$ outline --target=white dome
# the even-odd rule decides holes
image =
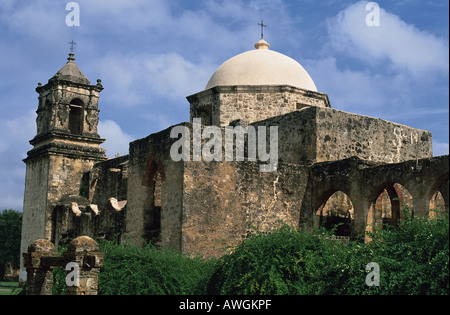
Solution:
[[[218,86],[251,85],[288,85],[307,90],[317,91],[315,84],[304,68],[295,60],[280,53],[267,49],[271,46],[263,40],[254,45],[256,50],[247,51],[232,58],[223,63],[213,75],[205,88],[208,89]]]

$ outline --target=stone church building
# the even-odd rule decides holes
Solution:
[[[437,208],[448,210],[449,194],[449,156],[432,157],[432,133],[384,120],[345,112],[333,108],[327,94],[318,91],[311,77],[298,62],[271,49],[267,41],[261,40],[251,49],[224,62],[212,76],[204,90],[187,97],[190,107],[190,121],[179,124],[195,135],[194,119],[201,118],[200,132],[214,125],[223,133],[230,127],[242,126],[242,130],[277,127],[278,156],[272,172],[260,172],[261,160],[250,158],[248,149],[244,159],[222,160],[176,160],[171,157],[171,147],[181,139],[170,136],[174,126],[130,143],[128,155],[108,160],[101,146],[103,140],[97,132],[102,85],[100,79],[93,85],[78,67],[72,52],[66,64],[44,85],[38,83],[37,134],[30,142],[33,146],[26,159],[26,176],[23,213],[22,252],[35,240],[45,238],[58,245],[80,235],[110,239],[142,245],[149,242],[160,247],[169,247],[186,254],[212,256],[224,255],[226,247],[241,242],[253,229],[268,230],[283,222],[296,228],[305,227],[311,229],[320,225],[331,227],[336,223],[343,223],[336,231],[338,237],[359,238],[376,224],[396,225],[401,218],[401,201],[411,206],[416,216],[430,215],[429,210]],[[184,148],[194,150],[192,142],[185,138]],[[248,144],[249,133],[242,140]],[[203,137],[202,146],[209,139]]]

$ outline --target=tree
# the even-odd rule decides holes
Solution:
[[[20,263],[20,248],[21,238],[22,216],[22,212],[17,211],[13,210],[6,210],[6,209],[0,212],[0,281],[4,275],[5,267],[8,262],[12,264],[14,268],[18,268]]]

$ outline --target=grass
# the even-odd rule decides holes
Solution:
[[[14,290],[18,289],[18,282],[0,282],[1,283],[0,290],[0,295],[13,295]]]

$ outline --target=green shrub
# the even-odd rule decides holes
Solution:
[[[104,265],[100,272],[99,281],[99,294],[104,295],[153,295],[166,294],[170,295],[197,294],[205,294],[208,281],[214,269],[214,261],[187,257],[168,249],[161,250],[151,246],[147,246],[143,248],[134,246],[116,245],[109,242],[102,242],[101,249],[104,253]]]
[[[66,285],[65,283],[66,279],[66,271],[64,267],[58,267],[53,270],[53,275],[54,279],[53,280],[52,295],[65,295]]]
[[[52,295],[63,295],[65,294],[66,286],[66,276],[67,270],[66,272],[65,267],[58,267],[53,270],[53,280]],[[58,248],[58,252],[62,257],[63,253],[67,250],[68,245],[59,245]]]
[[[369,243],[330,241],[325,235],[319,235],[284,227],[267,234],[259,234],[246,240],[232,254],[222,258],[210,282],[208,293],[213,294],[304,294],[312,295],[335,294],[355,295],[360,294],[430,294],[434,295],[449,294],[449,227],[448,214],[443,214],[436,219],[414,219],[407,215],[397,229],[380,230],[372,235],[373,241]],[[366,286],[366,278],[368,274],[365,268],[369,262],[376,262],[380,268],[380,286]]]
[[[340,286],[345,280],[348,273],[355,269],[355,263],[352,256],[353,252],[348,250],[348,246],[341,242],[327,240],[327,234],[316,235],[308,232],[297,231],[285,226],[270,233],[258,234],[248,239],[238,246],[233,254],[222,258],[216,272],[213,276],[209,286],[209,294],[260,294],[264,295],[299,294],[331,294],[334,287]]]
[[[366,245],[370,260],[376,262],[380,265],[381,283],[376,292],[380,294],[409,294],[418,295],[429,294],[434,295],[449,294],[449,218],[448,213],[442,213],[436,219],[424,218],[410,218],[409,209],[405,208],[405,219],[401,221],[397,229],[376,231],[373,236],[373,241]]]

